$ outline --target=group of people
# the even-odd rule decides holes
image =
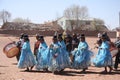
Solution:
[[[29,36],[26,34],[22,34],[20,38],[20,41],[17,42],[17,46],[20,48],[20,52],[18,56],[17,55],[18,64],[18,68],[26,68],[26,71],[28,71],[32,70],[33,67],[35,67],[35,69],[39,71],[39,70],[46,71],[50,71],[54,73],[56,72],[60,72],[64,70],[65,68],[82,69],[83,72],[85,72],[91,64],[92,63],[97,67],[105,67],[105,71],[103,72],[107,73],[107,67],[109,68],[109,72],[110,72],[114,69],[112,68],[113,64],[112,57],[110,51],[110,42],[111,42],[109,38],[106,33],[102,33],[104,34],[99,34],[99,40],[97,41],[98,47],[97,45],[98,51],[98,52],[95,58],[92,59],[93,53],[89,48],[89,46],[87,42],[86,41],[85,36],[86,35],[82,34],[79,36],[78,36],[75,34],[72,35],[72,36],[68,34],[65,36],[62,35],[64,34],[59,34],[55,35],[52,37],[52,41],[49,47],[44,40],[44,36],[37,34],[36,37],[36,41],[34,47],[34,49],[33,54],[30,47]],[[115,67],[116,70],[118,66],[118,62]],[[118,51],[118,55],[119,53],[120,51]]]

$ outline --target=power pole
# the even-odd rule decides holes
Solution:
[[[120,11],[119,13],[119,29],[120,27]]]

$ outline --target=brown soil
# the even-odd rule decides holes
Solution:
[[[50,72],[44,72],[36,71],[34,68],[32,72],[25,72],[24,69],[18,69],[17,66],[17,62],[16,57],[11,58],[7,58],[5,54],[3,53],[3,49],[5,45],[13,41],[17,41],[19,39],[16,37],[12,37],[6,36],[8,37],[1,36],[0,39],[0,80],[119,80],[120,78],[120,64],[118,70],[119,71],[112,71],[112,73],[110,74],[101,74],[101,72],[105,69],[103,68],[97,68],[92,65],[86,72],[87,73],[81,73],[81,70],[69,69],[68,68],[63,71],[62,73],[55,75]],[[98,38],[91,38],[90,37],[86,38],[86,39],[91,49],[92,48],[94,47],[94,44],[97,39]],[[35,41],[35,37],[30,37],[31,47],[33,51],[33,46]],[[45,37],[45,39],[48,45],[51,43],[51,37]],[[96,54],[97,50],[98,49],[92,49]],[[114,41],[114,39],[111,40]]]

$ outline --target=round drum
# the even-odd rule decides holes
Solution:
[[[117,55],[118,49],[116,48],[111,48],[110,50],[112,57],[115,57]]]
[[[5,53],[8,58],[11,58],[18,55],[19,53],[19,49],[16,45],[15,43],[11,43],[7,44],[3,49],[4,54]]]

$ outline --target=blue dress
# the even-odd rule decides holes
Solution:
[[[36,69],[39,70],[45,69],[48,68],[48,56],[47,47],[48,47],[46,43],[44,42],[42,43],[40,43],[37,56],[38,61],[37,62]]]
[[[106,41],[104,42],[102,42],[101,46],[99,48],[98,53],[94,59],[93,60],[93,64],[97,67],[103,67],[112,66],[113,61],[112,63],[112,57],[109,49],[110,47],[108,42]]]
[[[53,72],[54,71],[59,71],[63,69],[64,69],[63,59],[62,54],[60,50],[60,44],[59,46],[58,42],[50,44],[53,46],[49,48],[49,54],[48,52],[49,60],[49,66],[48,70]]]
[[[63,63],[65,68],[70,67],[70,60],[68,51],[66,50],[66,46],[63,40],[61,41],[58,42],[58,43],[60,46],[60,54],[61,52],[63,59],[62,57],[63,61],[62,60]]]
[[[91,57],[93,53],[89,50],[88,51],[88,46],[87,42],[80,42],[78,46],[78,49],[73,51],[72,53],[74,57],[73,61],[72,68],[77,69],[81,69],[88,68],[89,65],[90,67],[91,61]]]
[[[25,68],[34,66],[36,63],[35,58],[34,60],[34,56],[32,52],[30,47],[30,43],[27,41],[28,42],[24,42],[22,47],[21,52],[20,59],[18,63],[18,68]]]

